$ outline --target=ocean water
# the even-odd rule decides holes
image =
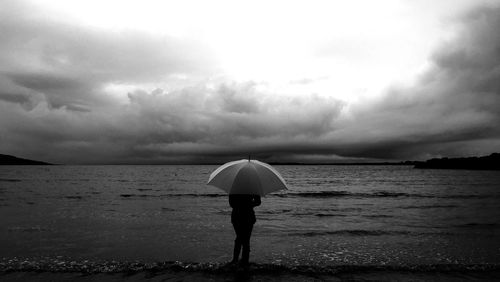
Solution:
[[[290,189],[269,195],[262,199],[262,205],[255,209],[257,218],[251,240],[251,261],[260,264],[276,264],[290,266],[378,266],[477,265],[500,264],[500,173],[494,171],[421,170],[406,166],[276,166],[287,182]],[[0,166],[0,257],[4,261],[21,258],[32,261],[50,258],[63,258],[68,261],[140,261],[223,262],[231,259],[234,235],[230,219],[231,210],[224,192],[205,184],[209,175],[218,166]]]

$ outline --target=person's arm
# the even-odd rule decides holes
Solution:
[[[259,195],[255,195],[253,198],[253,204],[254,208],[255,206],[259,206],[261,203],[261,197]]]

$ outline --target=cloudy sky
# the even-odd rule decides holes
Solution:
[[[4,0],[0,3],[0,153],[58,163],[78,164],[95,163],[157,163],[220,162],[250,155],[265,161],[297,161],[316,162],[421,160],[433,157],[484,155],[500,151],[500,1],[475,0],[287,1],[56,1],[34,1]]]

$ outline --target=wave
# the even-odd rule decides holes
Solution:
[[[288,193],[283,195],[294,197],[294,196],[301,197],[337,197],[352,196],[355,194],[350,192],[344,191],[322,191],[320,192],[312,192],[292,193]]]
[[[273,215],[277,214],[279,215],[288,214],[292,216],[305,216],[328,217],[341,217],[352,216],[344,213],[355,213],[362,212],[363,209],[359,208],[327,208],[320,211],[314,210],[307,211],[301,210],[294,211],[293,209],[287,209],[265,210],[257,212],[261,215]],[[391,215],[381,214],[373,214],[371,215],[359,215],[367,218],[390,218],[395,217]]]
[[[153,189],[151,188],[138,188],[137,190],[141,192],[148,191],[153,191]]]
[[[315,213],[311,211],[312,212],[295,212],[291,213],[291,216],[298,217],[307,216],[326,217],[346,217],[350,215],[335,213],[331,213],[321,212]]]
[[[127,198],[146,198],[150,197],[154,198],[158,198],[179,197],[227,197],[227,194],[216,194],[210,193],[212,194],[204,193],[179,193],[175,194],[174,193],[170,194],[160,194],[156,195],[150,194],[120,194],[120,197]]]
[[[398,208],[405,209],[425,209],[442,208],[456,208],[460,206],[456,205],[441,205],[437,204],[439,205],[419,205],[401,206]]]
[[[295,197],[318,198],[338,198],[342,197],[361,198],[430,198],[453,199],[471,199],[496,198],[500,197],[499,195],[479,195],[475,194],[457,195],[441,195],[425,194],[409,193],[399,192],[381,191],[377,191],[370,193],[357,192],[339,191],[321,191],[319,192],[293,192],[281,194],[273,194],[270,196],[283,197]]]
[[[274,197],[287,198],[291,197],[318,198],[340,198],[344,197],[357,198],[426,198],[449,199],[472,199],[495,198],[499,198],[500,196],[496,195],[440,195],[422,194],[384,191],[378,191],[370,193],[339,191],[321,191],[319,192],[295,192],[271,194],[265,196],[268,197]],[[140,194],[129,193],[125,194],[120,194],[121,197],[126,198],[142,198],[153,197],[157,198],[180,197],[227,197],[227,194],[223,193],[179,193],[157,194]],[[138,190],[141,191],[149,191],[147,190]],[[452,208],[456,206],[448,206]]]
[[[15,227],[10,227],[6,229],[10,232],[39,232],[50,231],[50,229],[43,227],[37,226],[23,227],[17,226],[13,226]]]
[[[500,224],[498,223],[477,223],[473,222],[471,223],[462,224],[458,225],[455,225],[455,227],[464,228],[489,228],[500,227]]]
[[[72,195],[68,196],[63,197],[67,199],[79,200],[83,199],[83,196],[77,195]]]
[[[375,230],[353,229],[344,229],[340,230],[334,230],[302,231],[296,231],[288,233],[290,235],[294,235],[307,237],[324,236],[331,236],[335,235],[346,236],[398,236],[417,235],[415,236],[424,235],[452,235],[452,233],[446,232],[422,232],[418,231],[396,230]]]
[[[274,210],[267,210],[259,211],[260,214],[283,214],[287,213],[292,212],[292,209],[278,209]]]
[[[162,206],[161,211],[166,212],[176,211],[176,209],[171,208],[167,207],[163,207]]]
[[[23,180],[19,179],[3,178],[0,178],[0,182],[20,182]]]
[[[142,194],[120,194],[120,197],[127,198],[146,197],[159,197],[159,195]]]
[[[374,214],[372,215],[362,215],[362,217],[371,218],[390,218],[395,217],[391,215],[381,214]]]
[[[394,235],[408,235],[413,232],[407,231],[395,231],[373,230],[365,230],[353,229],[351,230],[344,230],[322,231],[316,231],[300,232],[292,233],[292,235],[297,235],[309,237],[317,236],[334,235],[339,235],[360,236],[371,236]]]
[[[16,258],[3,258],[0,262],[0,272],[6,273],[17,271],[29,272],[76,273],[92,274],[105,273],[120,273],[131,274],[140,272],[163,273],[169,273],[189,272],[221,275],[244,271],[248,273],[267,275],[296,274],[301,275],[324,275],[351,274],[371,272],[394,272],[417,273],[464,273],[468,272],[477,273],[488,273],[500,271],[500,264],[425,264],[413,265],[409,264],[393,265],[351,265],[347,264],[323,266],[315,265],[295,265],[252,263],[245,269],[222,262],[208,262],[204,263],[196,262],[167,261],[163,262],[146,262],[136,261],[132,262],[122,261],[92,261],[88,260],[78,261],[58,257],[56,258],[27,259],[14,257]]]
[[[344,197],[386,197],[407,197],[416,196],[411,194],[401,193],[384,192],[366,193],[354,193],[342,191],[325,191],[321,192],[310,192],[275,194],[270,194],[265,197],[280,197],[284,198],[291,197],[309,197],[313,198]],[[120,196],[125,198],[140,197],[227,197],[227,194],[203,193],[170,193],[168,194],[161,194],[157,195],[149,194],[121,194]],[[422,195],[416,195],[421,197],[428,197]],[[427,196],[432,197],[434,196]]]
[[[284,194],[276,194],[273,196],[282,197],[298,197],[315,198],[348,197],[366,198],[377,197],[408,197],[412,195],[405,193],[382,192],[368,193],[356,193],[344,191],[321,191],[319,192],[295,192]]]
[[[317,214],[313,214],[317,217],[345,217],[348,215],[342,214],[337,214],[321,213],[315,213]]]

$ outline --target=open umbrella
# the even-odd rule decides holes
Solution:
[[[207,184],[214,186],[223,190],[230,194],[250,194],[263,196],[269,193],[280,190],[287,189],[286,183],[280,174],[268,164],[256,160],[244,159],[243,160],[233,161],[225,164],[216,169],[210,176]]]

